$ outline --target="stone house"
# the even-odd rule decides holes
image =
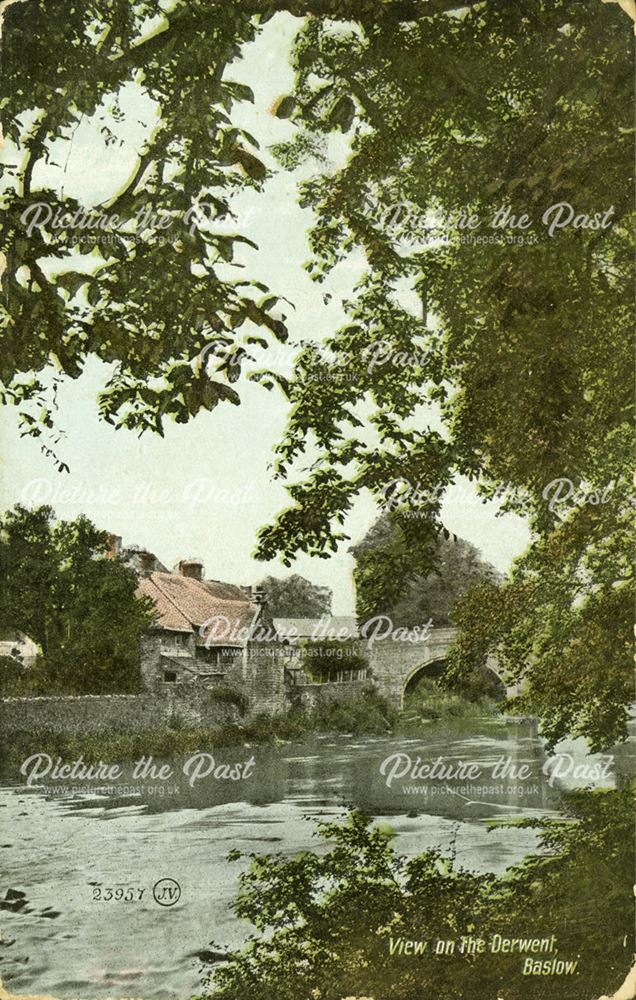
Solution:
[[[137,546],[123,547],[118,536],[110,534],[108,556],[122,560],[134,570],[138,579],[138,594],[149,597],[155,609],[155,621],[142,641],[140,663],[143,686],[149,692],[197,701],[198,695],[240,699],[246,711],[272,714],[286,711],[306,689],[320,687],[323,692],[333,685],[319,684],[301,668],[299,644],[306,640],[343,639],[356,640],[358,635],[354,617],[328,617],[320,619],[272,619],[262,592],[258,589],[205,578],[203,562],[197,558],[181,559],[170,572],[154,554]],[[342,688],[353,688],[367,680],[367,670],[349,669],[346,660],[332,680]]]
[[[271,711],[281,711],[285,705],[283,656],[260,592],[220,581],[205,579],[203,565],[199,559],[187,559],[178,563],[173,572],[151,570],[139,578],[138,593],[150,598],[156,610],[156,621],[142,641],[141,670],[144,687],[149,691],[166,693],[189,686],[200,688],[229,687],[242,694],[247,705],[255,702]]]

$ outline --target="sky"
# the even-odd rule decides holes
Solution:
[[[58,447],[58,456],[70,466],[70,474],[60,474],[35,439],[20,438],[16,412],[5,408],[0,425],[2,504],[7,509],[18,503],[49,503],[63,519],[85,514],[99,526],[123,537],[123,542],[150,549],[169,568],[183,557],[202,558],[207,577],[242,584],[255,583],[268,574],[283,577],[295,572],[334,590],[333,613],[353,614],[356,602],[351,577],[354,561],[347,548],[362,538],[380,512],[370,496],[359,497],[344,528],[351,538],[329,561],[300,555],[289,570],[279,562],[263,563],[252,559],[257,531],[289,503],[282,483],[272,480],[272,450],[284,431],[289,404],[278,390],[269,392],[254,383],[241,384],[241,406],[220,405],[211,413],[203,412],[186,425],[168,424],[164,439],[115,429],[98,419],[96,396],[111,369],[93,358],[78,381],[66,380],[59,393],[59,423],[66,433]],[[266,183],[265,195],[244,191],[235,202],[242,231],[260,246],[242,251],[251,277],[282,291],[296,306],[287,315],[291,338],[323,339],[344,319],[341,302],[352,290],[361,273],[362,261],[354,254],[325,285],[315,286],[301,266],[309,256],[306,232],[313,214],[297,204],[295,176],[280,170]],[[34,185],[62,184],[65,192],[92,206],[114,196],[136,165],[135,150],[153,123],[154,108],[131,85],[122,103],[127,115],[119,127],[123,146],[106,148],[93,122],[81,121],[71,145],[61,143],[53,159],[65,165],[54,180],[49,168],[34,171]],[[263,146],[290,138],[294,126],[273,116],[271,106],[294,83],[287,56],[299,20],[278,14],[227,76],[249,84],[255,92],[255,105],[241,105],[237,123],[259,137]],[[526,547],[530,536],[525,520],[511,513],[497,517],[498,505],[481,501],[470,483],[461,480],[447,493],[441,513],[446,527],[474,544],[503,573]],[[327,152],[335,166],[347,155],[347,139],[339,135],[330,140]],[[277,164],[263,147],[264,158],[272,168]],[[322,298],[327,289],[333,296],[329,303]]]

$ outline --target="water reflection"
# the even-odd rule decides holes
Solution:
[[[141,768],[132,762],[121,763],[119,779],[106,784],[102,781],[38,779],[24,794],[44,795],[70,811],[105,810],[114,816],[119,810],[134,808],[150,815],[190,809],[199,810],[242,802],[258,807],[285,802],[310,807],[338,805],[365,810],[372,814],[399,813],[437,815],[469,822],[489,817],[557,810],[562,792],[576,786],[613,787],[625,785],[636,772],[635,740],[613,748],[611,755],[589,755],[583,740],[563,742],[548,756],[533,719],[486,719],[470,732],[454,732],[433,727],[421,737],[378,737],[316,736],[299,745],[215,749],[214,754],[189,754],[170,761],[150,760]]]

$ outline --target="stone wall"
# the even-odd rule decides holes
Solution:
[[[240,713],[235,705],[217,701],[211,691],[191,689],[161,694],[147,693],[128,695],[70,696],[0,699],[0,733],[7,735],[19,732],[38,732],[80,734],[92,734],[109,732],[126,733],[173,728],[183,725],[207,727],[237,721]]]
[[[339,703],[346,703],[354,701],[366,690],[370,690],[373,686],[366,680],[334,683],[329,682],[322,684],[317,683],[297,684],[292,687],[288,688],[288,698],[291,706],[309,712],[319,707]]]
[[[109,733],[135,733],[147,730],[157,731],[185,726],[206,728],[245,720],[236,705],[215,699],[214,691],[185,685],[160,693],[145,693],[128,695],[62,696],[27,698],[12,698],[0,700],[0,733],[7,737],[14,733],[63,733],[73,735]],[[284,685],[277,663],[260,656],[248,661],[248,668],[258,672],[261,691],[258,697],[250,699],[249,716],[262,712],[273,714],[296,707],[311,711],[321,704],[353,701],[370,685],[364,681],[343,683],[305,684],[289,688]],[[238,692],[242,686],[233,685]],[[242,693],[249,693],[244,685]]]

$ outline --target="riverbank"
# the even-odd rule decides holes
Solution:
[[[37,751],[53,756],[74,757],[81,755],[86,759],[136,760],[143,755],[166,759],[184,754],[224,747],[264,745],[296,741],[315,733],[338,733],[356,736],[415,735],[425,726],[444,724],[456,725],[497,714],[494,703],[469,701],[458,694],[447,692],[435,685],[421,698],[407,699],[404,712],[400,713],[372,690],[363,692],[358,698],[347,703],[324,705],[311,712],[295,710],[279,715],[257,715],[242,721],[203,728],[184,725],[154,729],[145,727],[134,733],[119,733],[114,730],[93,734],[54,733],[45,731],[25,731],[12,734],[10,743],[0,745],[0,765],[5,772]]]
[[[449,722],[472,721],[485,717],[493,717],[499,714],[498,703],[493,699],[485,696],[476,700],[468,698],[458,691],[445,688],[434,678],[423,678],[411,689],[406,692],[404,699],[404,707],[398,722],[398,732],[407,734],[413,731],[417,732],[422,724],[445,721]]]

